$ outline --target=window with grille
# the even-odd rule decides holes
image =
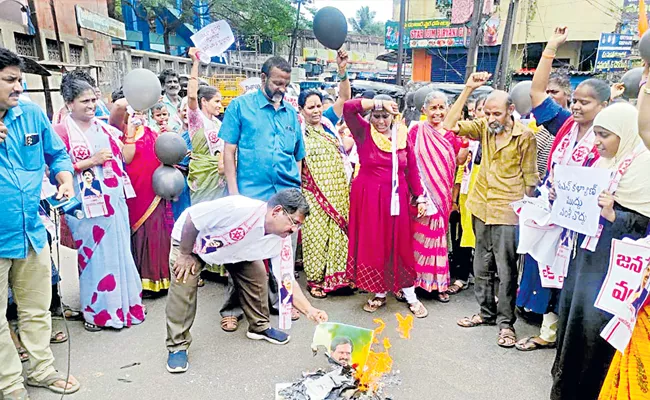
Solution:
[[[143,58],[138,56],[133,56],[131,57],[132,69],[142,68],[143,64]]]
[[[14,37],[16,45],[16,50],[19,55],[31,57],[37,57],[36,50],[35,41],[34,36],[18,33],[14,33]]]
[[[165,61],[165,69],[173,69],[173,61]]]
[[[84,59],[84,50],[82,46],[79,46],[70,44],[69,46],[70,54],[70,62],[74,64],[84,64],[85,60]]]
[[[180,63],[182,64],[179,64],[180,73],[183,74],[188,74],[188,64],[184,63]]]
[[[51,60],[59,61],[62,59],[58,42],[55,40],[50,39],[46,39],[46,44],[48,56],[48,59]]]
[[[156,73],[160,72],[160,60],[156,59],[149,59],[149,69],[154,72]]]

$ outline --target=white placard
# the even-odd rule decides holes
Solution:
[[[629,315],[628,301],[631,295],[636,292],[642,283],[644,267],[650,262],[650,247],[647,243],[624,240],[613,239],[611,244],[610,261],[608,272],[594,305],[598,308],[611,314],[624,317]]]
[[[554,188],[556,192],[556,199],[553,205],[551,215],[551,222],[567,229],[590,236],[594,236],[598,230],[601,209],[598,205],[598,197],[608,187],[612,171],[605,169],[572,166],[556,165],[554,169]]]
[[[233,33],[228,23],[224,20],[221,20],[208,25],[192,36],[191,39],[195,46],[210,57],[215,57],[224,53],[235,41]]]
[[[241,82],[240,83],[240,87],[241,86],[245,93],[261,88],[261,79],[258,77],[251,77]]]

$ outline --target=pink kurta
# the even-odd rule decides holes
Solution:
[[[413,196],[423,195],[415,154],[412,143],[407,143],[406,149],[398,150],[399,168],[399,188],[400,212],[398,216],[391,216],[390,210],[392,165],[391,153],[380,150],[371,138],[370,125],[362,116],[363,111],[360,98],[346,102],[343,113],[346,122],[355,139],[360,161],[360,169],[358,175],[352,182],[350,198],[349,243],[347,277],[356,283],[359,288],[373,293],[396,292],[403,288],[413,286],[416,278],[411,226],[410,205]]]

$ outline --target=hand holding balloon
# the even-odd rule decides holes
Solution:
[[[343,74],[345,73],[347,69],[348,59],[348,55],[346,51],[341,49],[337,53],[337,57],[336,61],[338,66],[338,70],[339,74]]]

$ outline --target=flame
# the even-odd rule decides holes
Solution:
[[[406,339],[410,339],[410,332],[413,327],[413,323],[414,319],[412,314],[410,314],[405,317],[398,313],[395,314],[398,322],[398,326],[397,330],[399,333],[401,338]]]
[[[388,373],[392,370],[393,360],[389,353],[389,349],[393,347],[388,337],[384,337],[381,343],[384,350],[380,352],[370,349],[366,364],[360,369],[358,369],[356,377],[359,383],[359,389],[364,392],[376,392],[379,388],[381,379],[383,375]],[[413,316],[409,314],[406,318],[399,314],[396,314],[398,325],[397,329],[403,339],[410,339],[410,332],[413,327]],[[374,319],[373,322],[378,325],[374,330],[373,340],[373,344],[380,344],[379,338],[382,334],[386,325],[382,319]]]

